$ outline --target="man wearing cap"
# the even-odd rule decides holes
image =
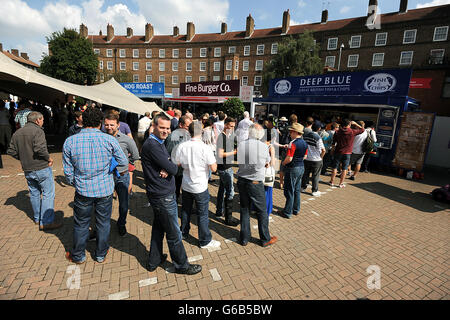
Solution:
[[[302,177],[304,173],[304,165],[303,161],[306,157],[308,146],[306,142],[302,138],[304,126],[298,123],[293,123],[289,128],[288,126],[289,133],[292,140],[289,144],[286,157],[282,164],[285,168],[284,187],[284,194],[286,198],[285,208],[279,212],[280,216],[290,219],[293,215],[298,215],[300,208],[300,193]]]

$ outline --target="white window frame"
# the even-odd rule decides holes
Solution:
[[[179,58],[179,49],[172,49],[172,58]]]
[[[255,71],[262,71],[264,66],[264,61],[262,60],[256,60],[255,65]]]
[[[146,82],[150,82],[151,84],[152,80],[152,75],[146,75]]]
[[[192,70],[192,62],[186,62],[186,70],[187,72],[191,72]]]
[[[159,71],[165,71],[165,62],[159,62]]]
[[[249,62],[250,61],[246,60],[244,61],[243,62],[243,67],[242,71],[249,71]]]
[[[383,32],[381,33],[377,33],[376,35],[375,44],[373,45],[378,46],[386,46],[388,37],[388,33],[387,32]],[[379,38],[380,35],[385,35],[384,43],[378,43],[380,39]]]
[[[399,65],[412,65],[413,58],[414,54],[414,51],[402,51],[400,55],[400,58]],[[409,63],[402,63],[403,55],[409,53],[407,54],[411,53],[411,59]]]
[[[179,63],[177,62],[172,62],[172,71],[176,72],[178,71]]]
[[[233,66],[233,60],[226,60],[226,71],[231,71]]]
[[[231,75],[225,75],[225,80],[231,80]]]
[[[125,58],[126,56],[126,50],[124,49],[119,49],[119,57],[121,58]]]
[[[200,57],[202,57],[202,58],[207,56],[207,48],[200,48]]]
[[[354,55],[350,55],[348,56],[348,60],[347,67],[350,68],[357,68],[359,63],[359,54],[352,54]],[[350,62],[355,60],[350,59],[353,57],[356,57],[356,65],[351,65]]]
[[[178,75],[173,75],[172,78],[172,83],[173,85],[177,85],[179,83],[178,79]]]
[[[236,60],[235,63],[235,71],[239,71],[239,60]]]
[[[146,58],[152,58],[152,49],[146,49]]]
[[[213,67],[213,71],[216,72],[220,72],[220,61],[215,61]]]
[[[207,66],[205,61],[201,61],[199,65],[199,71],[202,72],[206,72],[206,66]],[[202,67],[203,65],[203,69]]]
[[[133,49],[133,58],[139,58],[139,49]]]
[[[221,57],[221,47],[215,47],[214,50],[214,57]]]
[[[163,75],[159,75],[159,82],[161,83],[165,83],[165,76]]]
[[[236,53],[236,46],[229,46],[228,52],[229,54],[233,54]]]
[[[104,64],[102,60],[100,60],[99,63],[99,69],[102,70],[103,70],[104,66]]]
[[[206,76],[199,76],[199,82],[205,82],[207,80]]]
[[[256,87],[258,87],[262,86],[262,76],[255,76],[254,81],[254,86]]]
[[[242,76],[241,81],[241,85],[243,86],[247,86],[248,84],[248,76]]]
[[[327,50],[336,50],[338,46],[338,37],[334,37],[332,38],[328,38],[327,46]],[[331,47],[330,44],[332,40],[334,41],[335,39],[336,43],[335,47]]]
[[[414,44],[416,42],[417,30],[418,29],[408,29],[410,30],[406,30],[404,31],[403,40],[403,44]],[[408,32],[414,32],[414,39],[411,41],[406,41],[406,37]]]
[[[139,81],[139,74],[133,74],[133,81],[134,83],[138,83]]]
[[[100,49],[96,48],[93,49],[93,50],[95,54],[100,55]]]
[[[113,70],[113,62],[111,61],[107,61],[107,70]]]
[[[185,79],[185,83],[191,83],[193,79],[192,80],[192,76],[188,75],[190,76],[186,76]]]
[[[325,66],[332,67],[330,68],[335,68],[336,62],[336,56],[326,56],[325,61]],[[332,57],[333,62],[331,66],[331,63],[328,63],[328,60],[331,59]]]
[[[433,37],[433,42],[443,41],[447,41],[448,35],[449,26],[442,26],[438,27],[435,27]],[[437,30],[439,29],[445,29],[445,38],[440,39],[436,39]]]
[[[186,51],[186,58],[192,58],[193,54],[193,49],[191,48],[187,48]]]
[[[146,62],[146,71],[152,71],[152,62]]]
[[[379,67],[384,65],[384,61],[385,53],[373,53],[372,62],[372,66],[375,67]],[[382,57],[381,61],[381,65],[380,63],[376,64],[376,59],[374,59],[378,56],[381,56]],[[378,60],[380,60],[379,58]]]
[[[165,49],[159,49],[159,58],[165,58]]]
[[[431,63],[434,64],[442,64],[443,62],[443,60],[445,56],[445,49],[434,49],[430,50],[430,59],[433,58],[439,58],[440,60],[435,63]],[[443,55],[439,57],[433,57],[433,52],[441,52],[442,54]]]
[[[139,62],[133,62],[132,68],[133,66],[133,71],[138,71],[139,69]]]
[[[106,49],[106,57],[112,57],[113,55],[113,49]]]
[[[220,81],[220,76],[219,76],[215,75],[217,76],[213,76],[213,81]]]
[[[278,52],[278,43],[272,43],[271,48],[271,52],[272,56],[273,54],[277,54]]]
[[[260,44],[258,45],[257,46],[256,55],[264,55],[265,47],[265,45],[264,44]]]
[[[251,49],[250,45],[246,45],[245,47],[244,45],[244,54],[242,55],[246,56],[250,56],[250,53]]]
[[[126,62],[125,61],[121,61],[119,64],[120,68],[119,66],[120,70],[126,70]]]
[[[360,48],[361,44],[362,36],[360,35],[354,35],[356,36],[351,36],[350,43],[350,48]],[[357,42],[357,44],[354,44],[355,39]],[[356,40],[357,39],[359,40]]]

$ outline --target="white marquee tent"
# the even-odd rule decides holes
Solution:
[[[99,85],[87,86],[73,84],[47,76],[25,67],[9,58],[5,54],[0,54],[0,90],[19,96],[51,105],[57,100],[60,102],[65,102],[65,94],[74,95],[100,103],[123,109],[127,111],[142,115],[146,112],[163,111],[156,103],[143,101],[124,88],[113,79]]]

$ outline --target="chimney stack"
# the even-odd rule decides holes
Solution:
[[[102,36],[102,30],[99,31],[99,36]]]
[[[112,25],[108,24],[107,27],[107,42],[110,42],[114,37],[114,29]]]
[[[370,16],[374,13],[377,13],[378,11],[378,1],[376,0],[369,0],[368,12],[368,16]]]
[[[87,38],[88,36],[88,30],[87,26],[86,26],[83,24],[81,24],[80,27],[80,31],[79,33],[81,37]]]
[[[147,43],[151,41],[154,35],[154,30],[153,26],[149,23],[148,22],[145,26],[145,42]]]
[[[195,35],[195,26],[193,22],[188,22],[187,25],[187,40],[188,42],[192,40]]]
[[[245,37],[248,38],[253,34],[254,30],[254,20],[251,15],[250,13],[246,20],[246,30]]]
[[[328,10],[323,10],[322,13],[321,22],[322,24],[326,24],[328,20]]]
[[[173,35],[174,37],[179,36],[179,28],[176,26],[174,26],[173,29]]]
[[[19,57],[19,51],[16,49],[11,49],[11,54],[13,54],[15,56]]]
[[[127,27],[127,37],[130,38],[133,36],[133,29],[131,27]]]
[[[29,60],[28,54],[27,53],[23,53],[23,51],[20,55],[23,59],[28,60]]]
[[[399,13],[406,13],[407,11],[408,4],[408,0],[401,0],[400,2]]]
[[[289,8],[286,12],[285,10],[283,14],[282,29],[282,34],[287,34],[288,31],[290,26],[290,17]]]
[[[225,34],[227,31],[227,24],[224,22],[222,22],[221,27],[221,34]]]

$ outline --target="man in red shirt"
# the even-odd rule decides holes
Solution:
[[[340,188],[345,187],[344,183],[343,183],[347,173],[347,169],[349,165],[353,147],[354,137],[364,132],[364,129],[359,125],[356,122],[345,119],[343,122],[342,126],[335,134],[333,138],[332,148],[331,152],[334,153],[334,159],[332,169],[333,167],[330,184],[333,188],[334,184],[333,183],[336,176],[339,165],[342,164],[342,169],[339,186]],[[355,125],[356,129],[350,128]]]

